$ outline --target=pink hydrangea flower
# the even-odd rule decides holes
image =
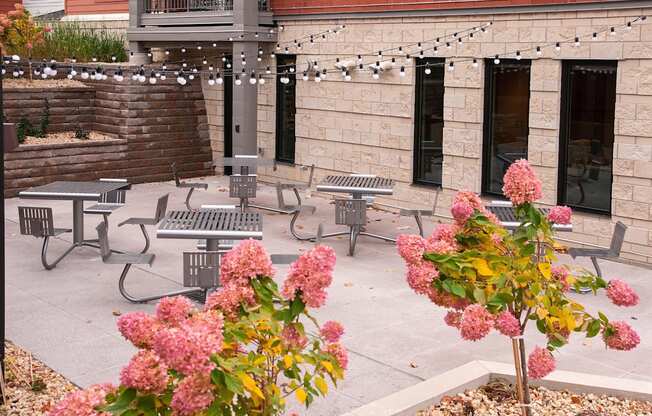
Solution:
[[[141,350],[133,357],[127,366],[123,368],[120,374],[120,381],[122,385],[130,388],[134,388],[143,393],[162,393],[166,388],[168,384],[168,368],[152,350]]]
[[[299,293],[302,300],[308,307],[315,308],[321,307],[325,303],[327,295],[325,289],[332,283],[332,275],[336,259],[336,257],[333,249],[327,246],[319,245],[304,253],[298,260],[291,264],[287,279],[285,281],[282,290],[282,294],[286,300],[291,300]]]
[[[249,239],[242,242],[232,249],[222,258],[220,270],[220,277],[224,286],[233,284],[241,286],[249,286],[250,280],[260,276],[264,276],[273,277],[274,271],[270,258],[263,245],[258,240]]]
[[[448,311],[444,318],[445,323],[449,326],[460,329],[460,326],[462,318],[462,313],[458,311]]]
[[[562,266],[554,266],[551,268],[551,272],[553,279],[559,282],[564,292],[570,291],[570,283],[568,280],[569,274],[570,274],[567,268]]]
[[[423,259],[423,255],[425,250],[426,240],[418,235],[413,235],[403,234],[398,236],[396,244],[400,255],[408,264],[415,264],[420,263]]]
[[[511,200],[512,204],[516,206],[536,201],[542,197],[542,186],[534,171],[527,160],[523,159],[519,159],[510,166],[503,178],[504,184],[502,189],[504,194]]]
[[[521,330],[519,322],[510,311],[503,311],[496,317],[495,324],[495,328],[501,333],[509,337],[515,337],[521,335]]]
[[[181,296],[176,296],[174,297],[167,297],[160,300],[156,309],[156,317],[162,322],[172,326],[177,326],[186,320],[193,308],[191,301],[185,297]]]
[[[550,351],[546,349],[537,346],[529,355],[527,364],[529,376],[535,379],[540,379],[546,376],[555,370],[556,365],[555,360]]]
[[[457,201],[452,204],[451,210],[451,214],[458,224],[463,224],[472,216],[475,211],[474,207],[470,205],[467,201]]]
[[[348,353],[346,349],[342,345],[338,343],[331,343],[326,345],[325,352],[335,357],[335,358],[339,365],[343,369],[347,369],[348,365]]]
[[[607,347],[615,350],[628,351],[634,349],[640,342],[640,337],[628,324],[622,321],[614,321],[609,324],[610,331],[603,331],[603,339]]]
[[[448,242],[452,245],[457,244],[456,235],[459,230],[458,226],[454,224],[438,224],[434,229],[432,234],[428,239],[429,242],[440,241],[444,241]]]
[[[440,306],[457,310],[464,310],[470,303],[467,299],[458,297],[452,294],[432,288],[427,294],[431,301],[437,305]]]
[[[434,264],[428,261],[422,261],[421,263],[409,265],[407,270],[406,279],[410,287],[418,294],[429,295],[433,289],[432,284],[433,281],[438,278],[439,273]]]
[[[639,296],[628,284],[621,280],[617,279],[614,279],[609,282],[607,289],[607,296],[615,305],[620,306],[629,307],[637,305],[639,301]]]
[[[281,336],[287,345],[291,349],[302,350],[308,343],[308,338],[296,328],[294,324],[289,324],[282,329]]]
[[[428,241],[426,244],[426,252],[434,253],[439,254],[445,254],[455,252],[459,248],[457,242],[452,242],[445,240],[440,240],[436,241]]]
[[[570,207],[564,206],[554,206],[550,211],[547,217],[548,221],[558,224],[571,224],[572,211]]]
[[[473,304],[466,307],[463,312],[460,324],[460,331],[462,338],[472,341],[476,341],[485,337],[491,330],[494,324],[494,317],[482,306],[477,304]]]
[[[344,328],[339,322],[333,321],[326,321],[322,326],[320,332],[323,338],[330,343],[338,342],[341,337],[344,333]]]
[[[195,374],[186,377],[180,381],[173,394],[170,406],[173,410],[175,416],[193,416],[198,414],[209,407],[214,400],[213,387],[209,375],[205,374]]]
[[[153,345],[154,350],[167,366],[186,375],[201,372],[207,373],[213,369],[214,365],[210,360],[211,355],[218,353],[222,350],[223,337],[222,332],[223,321],[220,313],[216,311],[205,311],[194,315],[177,327],[166,328],[160,331],[155,335]]]
[[[143,312],[133,312],[121,316],[116,323],[121,334],[135,346],[138,348],[151,348],[154,335],[161,325],[155,317]]]
[[[115,387],[108,383],[106,384],[96,384],[84,390],[81,390],[70,393],[62,400],[58,402],[48,414],[50,416],[110,416],[110,413],[102,412],[97,412],[95,408],[107,404],[105,399],[107,395],[116,391]]]
[[[205,306],[205,310],[220,310],[228,320],[234,320],[238,318],[238,314],[240,310],[241,305],[252,306],[256,305],[256,299],[254,290],[249,286],[240,286],[232,284],[230,285],[224,286],[209,295],[206,300]]]

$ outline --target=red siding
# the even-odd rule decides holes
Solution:
[[[22,4],[22,0],[0,0],[0,13],[7,13],[7,12],[15,9],[14,4],[18,3]]]
[[[519,6],[555,4],[596,3],[605,2],[610,0],[271,0],[271,7],[275,14],[282,15],[328,13],[344,13],[390,11],[429,10],[449,9]]]
[[[67,15],[88,14],[122,13],[126,13],[129,11],[128,0],[65,0],[65,11]]]

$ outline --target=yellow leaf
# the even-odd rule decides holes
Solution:
[[[315,385],[324,396],[328,393],[328,386],[324,379],[321,377],[316,377],[315,381],[314,382]]]
[[[290,368],[291,367],[293,363],[293,359],[291,354],[286,354],[283,359],[284,364],[286,368]]]
[[[294,360],[298,363],[303,363],[304,361],[303,357],[301,355],[297,354],[294,355]]]
[[[551,277],[551,264],[549,263],[538,263],[538,268],[541,273],[546,279],[550,279]]]
[[[476,259],[473,261],[473,265],[479,274],[483,276],[491,276],[495,273],[489,268],[487,261],[483,259]]]
[[[327,361],[322,361],[321,363],[324,368],[330,373],[332,373],[334,368],[331,362]]]
[[[252,395],[257,397],[264,400],[264,396],[261,390],[257,385],[255,381],[248,375],[244,373],[239,373],[238,375],[242,382],[245,389],[249,391]]]
[[[306,401],[307,395],[304,389],[302,388],[300,388],[296,390],[295,394],[298,401],[303,404]]]
[[[540,319],[544,319],[547,315],[548,317],[548,312],[546,309],[542,308],[538,308],[536,312],[536,313],[539,318]]]

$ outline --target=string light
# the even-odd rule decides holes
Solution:
[[[580,46],[580,42],[579,37],[575,37],[574,44],[575,47],[579,47]]]
[[[425,66],[424,72],[426,75],[430,75],[432,71],[430,68],[429,63],[426,63],[426,68]]]
[[[474,68],[478,68],[479,64],[478,66],[478,62],[476,58],[474,58],[472,62],[473,69]]]
[[[561,46],[559,42],[556,42],[555,47],[555,49],[558,53],[561,49]]]
[[[448,66],[448,71],[453,71],[454,69],[454,63],[455,62],[451,61]]]
[[[399,75],[401,76],[399,77],[405,77],[406,73],[405,68],[405,66],[401,66]]]
[[[495,55],[493,63],[497,65],[501,63],[500,62],[499,55]]]
[[[537,46],[536,49],[536,54],[537,56],[541,56],[542,55],[542,51],[540,46]]]

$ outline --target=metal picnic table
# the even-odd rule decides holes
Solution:
[[[521,223],[517,218],[515,208],[508,202],[492,202],[492,204],[485,207],[498,218],[502,226],[509,230],[515,230]],[[553,224],[552,228],[554,231],[565,232],[572,232],[572,224]],[[550,210],[546,208],[541,208],[541,210],[546,216]]]
[[[258,213],[246,212],[224,209],[201,209],[197,211],[170,211],[159,225],[156,238],[193,239],[206,240],[206,251],[218,251],[219,240],[258,239],[263,239],[262,224],[262,215]]]
[[[328,175],[321,183],[316,186],[316,191],[351,194],[351,199],[335,199],[335,223],[339,225],[345,225],[349,226],[349,231],[325,234],[321,238],[345,235],[349,234],[349,255],[353,255],[358,236],[363,235],[389,242],[395,242],[394,238],[373,234],[363,230],[366,223],[366,212],[367,202],[364,196],[383,195],[389,195],[393,194],[394,180],[378,177],[374,175],[354,174],[350,175]]]
[[[24,199],[55,200],[71,200],[73,204],[73,243],[59,259],[53,263],[56,264],[62,259],[68,255],[74,248],[82,246],[87,246],[100,249],[96,239],[88,240],[84,240],[84,201],[99,201],[104,194],[117,190],[129,188],[130,184],[123,182],[101,181],[56,181],[49,184],[35,187],[19,192],[19,198]]]

